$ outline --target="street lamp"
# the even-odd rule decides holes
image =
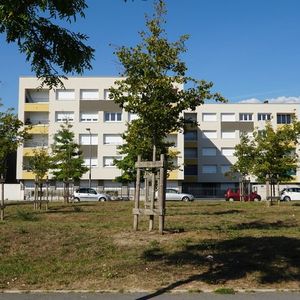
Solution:
[[[91,188],[91,174],[92,162],[91,164],[92,156],[92,137],[91,130],[90,128],[86,128],[86,129],[89,133],[89,138],[90,136],[89,143],[89,188]]]

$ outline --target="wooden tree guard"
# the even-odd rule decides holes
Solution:
[[[152,231],[154,228],[154,216],[157,215],[159,219],[159,231],[162,235],[164,229],[165,207],[165,195],[166,169],[164,156],[165,155],[161,154],[160,161],[155,161],[155,155],[153,155],[153,161],[141,161],[141,156],[139,155],[135,166],[137,170],[136,182],[135,197],[135,204],[133,210],[133,226],[134,230],[138,230],[139,215],[144,215],[149,216],[149,231]],[[140,208],[140,202],[141,176],[141,171],[144,171],[145,191],[144,208]],[[157,204],[155,201],[155,191],[156,184],[158,185]]]

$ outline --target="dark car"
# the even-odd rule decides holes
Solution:
[[[239,189],[235,191],[230,188],[228,188],[224,196],[226,201],[240,201],[240,191]],[[261,200],[261,196],[255,192],[252,192],[249,194],[244,195],[244,201],[259,201]]]

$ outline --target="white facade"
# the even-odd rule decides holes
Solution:
[[[114,178],[121,175],[121,171],[115,167],[113,161],[121,158],[117,147],[123,143],[121,135],[126,130],[126,123],[134,120],[137,116],[124,111],[109,97],[109,88],[113,86],[115,81],[122,78],[106,77],[74,77],[64,81],[65,89],[47,90],[49,89],[36,90],[40,84],[35,77],[21,77],[19,84],[19,118],[26,124],[31,124],[32,139],[25,142],[23,146],[18,149],[17,166],[17,179],[24,181],[25,185],[31,185],[34,178],[32,173],[28,171],[28,158],[33,154],[33,150],[40,147],[50,147],[53,142],[53,137],[63,123],[67,121],[71,124],[76,140],[82,147],[85,165],[90,166],[90,152],[92,152],[91,159],[91,166],[92,186],[104,187],[120,187],[119,183],[114,182]],[[176,160],[179,166],[183,167],[183,134],[172,134],[168,139],[172,142],[176,142],[175,148],[180,152]],[[182,169],[171,172],[169,179],[179,185],[183,178],[183,173]],[[83,175],[81,184],[87,184],[89,172]]]
[[[32,184],[33,176],[28,170],[28,157],[33,155],[33,150],[39,147],[49,147],[53,142],[53,137],[63,122],[68,121],[72,125],[76,140],[82,147],[85,164],[89,167],[91,154],[91,173],[93,186],[107,187],[113,189],[121,185],[113,181],[120,173],[113,163],[114,159],[120,159],[122,155],[118,154],[118,146],[122,144],[122,134],[126,128],[126,123],[134,120],[137,116],[124,111],[110,98],[109,89],[120,78],[108,77],[78,77],[70,78],[64,82],[66,89],[48,90],[35,90],[40,84],[35,77],[21,77],[20,81],[19,94],[19,118],[27,124],[31,124],[32,139],[25,142],[23,146],[19,148],[17,162],[17,179],[24,181],[25,185]],[[207,194],[216,194],[217,189],[221,195],[224,189],[237,183],[239,179],[231,179],[225,176],[231,165],[237,160],[234,156],[234,147],[239,143],[241,133],[246,132],[250,137],[254,129],[263,129],[269,119],[275,128],[291,121],[292,114],[299,116],[299,108],[297,104],[265,104],[207,104],[197,107],[195,111],[184,111],[184,117],[189,120],[197,121],[199,126],[186,128],[185,133],[173,133],[168,137],[168,141],[173,142],[175,150],[179,151],[176,161],[180,168],[170,174],[168,186],[181,187],[186,191],[196,195]],[[82,184],[87,184],[88,172],[82,176]],[[296,171],[295,182],[300,182],[299,170]]]

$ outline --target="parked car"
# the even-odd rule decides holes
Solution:
[[[111,200],[111,196],[105,193],[97,193],[97,191],[92,188],[79,188],[74,192],[73,197],[74,201],[79,201],[77,202],[84,201],[106,201]]]
[[[240,201],[240,191],[239,189],[235,191],[230,188],[228,188],[224,196],[226,201]],[[255,192],[251,192],[250,194],[246,194],[244,200],[247,201],[259,201],[261,200],[261,196]]]
[[[173,189],[166,189],[166,200],[171,200],[186,201],[192,201],[194,200],[194,196],[190,194],[183,193],[179,193],[177,190]]]
[[[300,188],[296,188],[295,187],[291,188],[286,188],[281,191],[280,200],[283,201],[300,200]]]

